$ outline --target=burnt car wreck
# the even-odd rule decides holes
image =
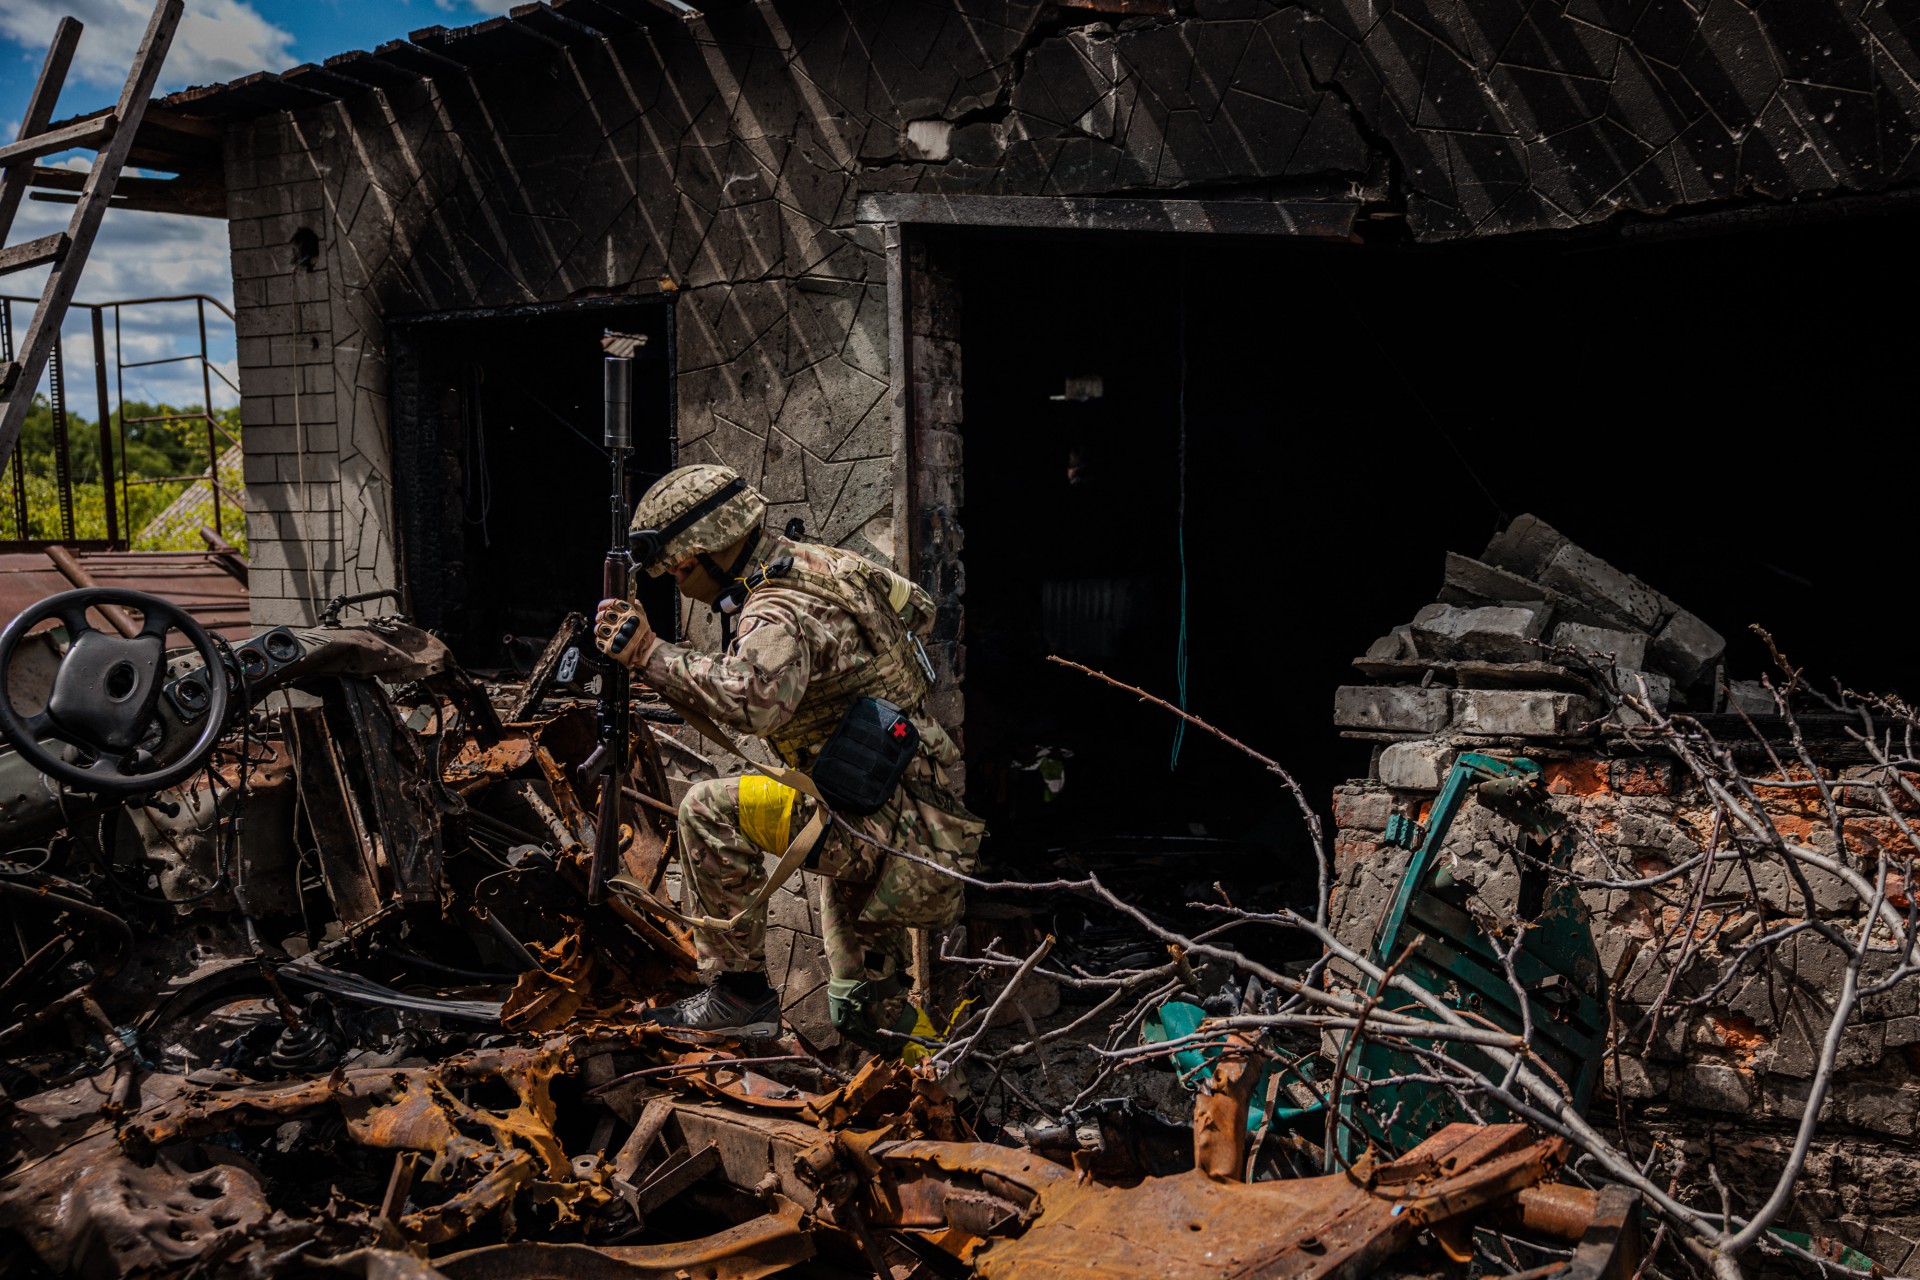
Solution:
[[[1844,1105],[1888,1065],[1844,1044],[1889,1042],[1888,999],[1912,974],[1902,838],[1912,785],[1856,720],[1910,714],[1897,704],[1807,707],[1804,688],[1727,682],[1715,633],[1668,602],[1634,625],[1625,613],[1648,589],[1526,516],[1477,559],[1450,556],[1443,598],[1355,662],[1376,683],[1341,689],[1335,719],[1380,743],[1373,776],[1340,789],[1332,842],[1300,807],[1322,857],[1317,894],[1188,884],[1184,911],[1130,860],[1063,851],[1047,880],[968,876],[975,903],[916,976],[941,1027],[877,1055],[840,1039],[793,1000],[779,1037],[747,1040],[660,1027],[648,1014],[697,978],[688,935],[646,901],[675,895],[675,780],[711,767],[671,709],[634,687],[626,770],[592,777],[600,661],[569,618],[525,681],[476,680],[436,638],[396,616],[341,620],[372,602],[334,601],[320,627],[276,627],[234,644],[210,636],[162,600],[116,589],[65,593],[27,611],[0,637],[12,731],[33,742],[0,758],[6,777],[5,1173],[0,1188],[11,1261],[29,1274],[771,1275],[1438,1275],[1616,1276],[1714,1265],[1712,1242],[1732,1233],[1685,1193],[1707,1118],[1660,1106],[1660,1085],[1697,1110],[1701,1081],[1771,1095],[1797,1073]],[[1761,1267],[1874,1267],[1817,1218],[1815,1232],[1771,1230]],[[626,797],[615,892],[589,903],[597,808],[605,786]],[[1803,985],[1812,957],[1779,949],[1810,926],[1833,939],[1842,1000]],[[1806,1162],[1717,1169],[1710,1143],[1691,1180],[1792,1188]],[[1816,1071],[1789,1064],[1786,1045],[1811,1010],[1833,1020]],[[1830,797],[1838,845],[1805,828],[1809,786]],[[1770,1006],[1738,994],[1772,982],[1807,993]],[[1252,751],[1282,795],[1296,783]],[[1693,639],[1637,647],[1642,631]]]
[[[694,977],[685,936],[616,895],[587,904],[595,799],[579,778],[596,739],[591,712],[544,671],[530,687],[491,690],[465,674],[435,638],[396,618],[271,630],[231,646],[154,597],[96,590],[50,597],[5,633],[6,670],[50,672],[37,688],[15,676],[6,691],[28,749],[7,754],[9,859],[0,871],[11,951],[4,991],[6,1169],[0,1193],[12,1265],[59,1274],[768,1275],[805,1262],[850,1274],[1362,1275],[1469,1260],[1476,1228],[1573,1248],[1566,1275],[1611,1276],[1640,1256],[1633,1193],[1557,1182],[1567,1143],[1514,1124],[1446,1124],[1402,1154],[1354,1153],[1335,1173],[1295,1178],[1247,1121],[1263,1055],[1247,1031],[1175,1038],[1206,1045],[1184,1149],[1123,1109],[1049,1138],[1041,1124],[989,1134],[960,1055],[1038,960],[911,1064],[793,1035],[749,1044],[653,1027],[646,1006]],[[630,878],[659,886],[675,839],[665,774],[649,721],[672,716],[641,699],[630,772],[600,780],[638,797],[620,855]],[[164,666],[157,661],[170,623],[190,641]],[[141,614],[128,637],[92,619]]]

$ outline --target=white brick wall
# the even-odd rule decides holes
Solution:
[[[242,432],[249,496],[248,527],[252,621],[257,625],[312,622],[331,596],[397,585],[391,537],[387,533],[391,504],[384,425],[384,359],[364,360],[362,325],[338,333],[335,321],[356,309],[337,294],[341,277],[325,176],[327,149],[306,147],[287,117],[276,115],[238,127],[229,139],[227,175],[237,323]],[[377,399],[358,438],[343,444],[342,412],[357,396]],[[319,236],[319,258],[308,267],[295,267],[294,237],[304,227]]]

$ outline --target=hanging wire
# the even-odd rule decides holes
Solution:
[[[1176,704],[1183,712],[1188,708],[1188,664],[1189,658],[1188,603],[1189,584],[1185,542],[1187,447],[1187,395],[1188,373],[1187,330],[1187,251],[1183,245],[1180,251],[1180,272],[1177,311],[1179,380],[1178,387],[1177,505],[1176,540],[1179,561],[1178,624],[1175,663]],[[1169,762],[1170,772],[1177,768],[1185,735],[1186,721],[1176,721]]]

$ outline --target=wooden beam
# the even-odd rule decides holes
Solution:
[[[901,192],[871,193],[860,198],[856,208],[856,222],[1053,230],[1349,238],[1359,206],[1353,201],[1216,200],[1148,197],[1047,197]]]
[[[71,149],[94,147],[114,136],[118,122],[111,111],[19,140],[0,148],[0,165],[8,165]]]
[[[508,16],[537,30],[556,37],[563,43],[605,38],[605,33],[574,16],[563,15],[544,3],[521,4],[511,9]]]
[[[419,73],[379,58],[365,50],[356,50],[328,57],[323,65],[328,72],[356,82],[369,88],[395,88],[417,84],[422,77]]]
[[[49,124],[83,27],[81,23],[70,17],[64,17],[59,24],[24,114],[18,137],[25,140],[43,132]],[[0,245],[5,242],[27,185],[23,175],[16,171],[7,173],[0,183]]]
[[[406,40],[395,40],[380,44],[372,56],[382,61],[427,78],[448,73],[464,74],[466,70],[463,64]],[[428,28],[420,35],[435,29]]]
[[[52,262],[58,262],[67,252],[70,242],[66,232],[58,232],[0,250],[0,276]]]

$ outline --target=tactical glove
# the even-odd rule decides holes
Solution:
[[[639,667],[650,653],[657,638],[644,613],[629,601],[609,599],[600,602],[594,628],[595,645],[602,653],[628,667]]]

